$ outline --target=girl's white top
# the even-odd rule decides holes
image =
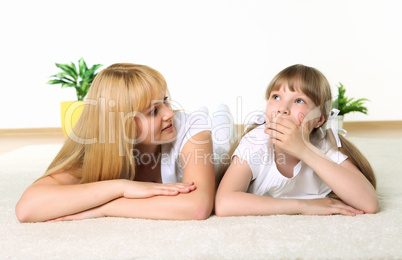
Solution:
[[[263,124],[245,135],[232,156],[237,156],[248,163],[252,172],[252,179],[248,189],[249,193],[266,196],[280,198],[311,199],[326,197],[331,191],[327,184],[323,182],[320,178],[308,165],[301,161],[293,168],[293,178],[288,178],[282,175],[278,170],[275,161],[273,144],[269,142],[269,136],[264,133],[265,126]],[[310,138],[311,143],[322,151],[325,155],[338,164],[342,163],[347,157],[339,151],[336,146],[331,148],[323,130],[320,127]],[[279,163],[284,163],[279,160]]]

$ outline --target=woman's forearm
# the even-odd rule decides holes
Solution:
[[[35,183],[26,190],[19,201],[16,206],[16,214],[18,219],[22,222],[37,222],[44,221],[67,215],[72,214],[102,205],[123,195],[124,190],[122,185],[124,185],[124,180],[112,180],[110,181],[103,181],[85,184],[62,185],[56,184],[47,184]]]
[[[101,211],[103,216],[135,218],[160,219],[183,220],[200,220],[208,218],[211,213],[213,205],[213,195],[211,196],[197,194],[198,190],[189,193],[176,195],[177,196],[157,196],[149,198],[139,199],[133,199],[119,198],[103,205]]]

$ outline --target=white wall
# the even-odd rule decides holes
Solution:
[[[335,92],[337,83],[341,82],[347,87],[347,94],[353,97],[366,97],[372,101],[368,103],[369,115],[357,114],[347,114],[346,121],[402,120],[401,90],[402,58],[402,36],[400,26],[402,22],[397,1],[324,1],[320,0],[252,1],[216,1],[212,0],[194,1],[166,1],[162,0],[144,1],[76,1],[3,1],[0,5],[1,46],[0,51],[0,128],[59,127],[59,101],[75,99],[74,90],[46,84],[48,77],[58,71],[54,63],[76,62],[80,57],[84,57],[88,64],[102,63],[106,66],[116,62],[129,62],[149,65],[160,71],[165,77],[174,100],[189,111],[205,104],[212,112],[219,103],[228,103],[238,123],[242,123],[249,112],[264,109],[264,90],[274,75],[289,65],[300,63],[316,67],[327,76]]]

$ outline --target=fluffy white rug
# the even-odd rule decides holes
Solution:
[[[289,216],[283,215],[252,217],[239,217],[221,218],[213,216],[204,221],[163,221],[139,219],[107,218],[55,223],[36,223],[20,224],[15,216],[14,207],[25,188],[41,175],[59,149],[59,145],[27,146],[0,156],[0,259],[279,259],[402,259],[402,180],[401,169],[402,139],[376,139],[354,138],[350,140],[358,145],[371,162],[376,172],[378,181],[378,192],[382,210],[377,214],[352,217],[338,216]]]

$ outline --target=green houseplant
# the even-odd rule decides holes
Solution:
[[[68,136],[81,114],[84,104],[84,99],[87,94],[94,79],[97,74],[96,72],[99,67],[104,66],[100,64],[96,64],[89,68],[82,57],[78,62],[78,69],[72,61],[70,64],[65,64],[55,63],[56,67],[60,68],[62,71],[56,74],[51,76],[51,79],[46,83],[56,85],[61,84],[61,88],[71,87],[75,88],[77,97],[77,101],[67,101],[61,102],[60,106],[61,118],[62,129],[65,135]]]
[[[363,98],[356,99],[354,98],[350,98],[346,96],[345,95],[346,90],[342,83],[339,83],[339,86],[337,86],[338,92],[338,94],[336,98],[332,104],[332,108],[336,108],[340,111],[337,118],[338,122],[339,128],[343,128],[343,121],[344,115],[353,112],[359,112],[365,114],[367,114],[367,107],[363,104],[369,99]]]
[[[74,87],[76,91],[77,99],[79,101],[83,101],[89,90],[91,84],[97,74],[96,70],[104,65],[99,64],[95,64],[90,68],[88,68],[86,63],[82,57],[78,62],[78,69],[72,61],[70,64],[65,64],[55,63],[56,67],[60,68],[62,71],[56,74],[51,76],[52,79],[47,82],[47,84],[61,84],[62,88],[70,87]]]

